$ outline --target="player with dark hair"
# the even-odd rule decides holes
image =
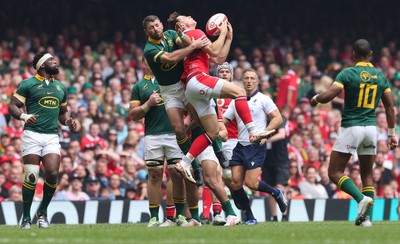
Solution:
[[[371,62],[373,52],[368,41],[363,39],[358,39],[353,46],[353,59],[356,66],[347,68],[340,72],[331,86],[328,90],[320,94],[315,95],[311,101],[311,105],[315,106],[319,103],[327,103],[333,99],[345,89],[345,105],[339,135],[332,149],[328,171],[329,177],[339,188],[353,197],[358,203],[358,214],[354,224],[368,227],[373,225],[370,220],[372,209],[373,201],[375,190],[372,177],[372,172],[376,154],[377,140],[377,135],[375,111],[381,99],[385,108],[388,125],[388,146],[391,150],[397,147],[398,143],[395,132],[396,130],[395,115],[390,86],[389,82],[379,69],[376,69]],[[363,187],[361,192],[350,178],[344,174],[347,165],[351,155],[357,153],[360,161],[360,171]]]
[[[194,110],[188,103],[184,93],[184,85],[181,80],[181,76],[183,71],[183,59],[194,50],[202,47],[209,42],[208,38],[204,35],[203,37],[193,41],[184,34],[171,30],[163,31],[163,24],[157,16],[153,15],[149,15],[143,19],[143,27],[144,31],[149,38],[144,49],[144,55],[160,86],[160,94],[164,101],[168,116],[174,130],[179,146],[184,153],[187,153],[191,145],[191,143],[186,133],[183,118],[186,108],[194,116]],[[194,160],[192,165],[195,173],[195,177],[198,185],[202,185],[203,181],[201,177],[202,173],[198,162]],[[194,180],[190,172],[186,172],[191,175],[191,180]],[[143,106],[148,105],[144,102]]]
[[[216,140],[219,135],[218,121],[215,109],[210,103],[211,98],[234,98],[238,114],[249,132],[249,140],[252,142],[257,142],[264,138],[268,137],[272,132],[257,129],[253,121],[248,105],[245,90],[230,82],[209,75],[209,64],[210,60],[218,64],[222,64],[226,60],[233,38],[233,30],[231,25],[226,21],[219,26],[220,34],[217,40],[205,46],[190,53],[184,61],[184,72],[182,79],[186,81],[186,85],[185,96],[196,110],[198,116],[205,133],[196,138],[185,157],[174,167],[188,179],[192,181],[190,173],[190,166],[192,161],[204,150],[212,143]],[[197,22],[190,16],[185,16],[175,12],[170,15],[168,20],[175,28],[191,38],[198,39],[204,36],[204,32],[196,28]]]
[[[35,76],[23,81],[18,88],[13,96],[9,105],[10,114],[15,118],[25,122],[22,138],[22,156],[25,172],[23,187],[23,215],[21,228],[28,229],[31,227],[31,220],[30,211],[39,175],[41,161],[43,164],[45,175],[45,180],[43,188],[43,199],[37,211],[38,224],[40,228],[45,228],[49,227],[49,222],[47,218],[47,208],[53,196],[57,186],[57,182],[58,171],[60,167],[60,145],[58,135],[58,123],[68,126],[71,132],[75,132],[77,127],[76,121],[71,118],[68,112],[67,105],[67,92],[65,86],[59,81],[54,79],[54,75],[59,73],[58,65],[52,55],[43,50],[34,57],[32,64],[37,71]],[[25,106],[26,108],[26,113],[20,109]]]

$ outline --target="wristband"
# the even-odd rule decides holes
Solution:
[[[392,136],[391,137],[395,136],[395,128],[388,128],[388,136]]]
[[[25,122],[29,120],[33,115],[29,114],[22,113],[19,118],[19,119],[24,121]]]
[[[313,96],[311,100],[313,100],[317,103],[319,103],[316,98],[318,98],[316,97],[320,94],[316,94],[318,95]]]
[[[147,102],[142,105],[141,106],[142,110],[146,113],[150,110],[150,108],[147,104]]]

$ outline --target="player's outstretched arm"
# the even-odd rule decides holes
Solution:
[[[218,28],[219,28],[220,32],[218,39],[211,44],[204,47],[203,46],[203,51],[204,51],[212,57],[218,57],[220,54],[224,46],[225,41],[227,38],[228,31],[227,22],[223,22]]]
[[[311,104],[312,106],[316,106],[319,103],[327,103],[330,101],[342,92],[343,88],[342,87],[337,85],[334,82],[325,92],[315,95],[311,100]]]
[[[174,64],[180,61],[193,51],[193,50],[202,48],[210,43],[209,39],[208,39],[205,35],[200,38],[196,40],[192,39],[190,45],[184,48],[176,50],[170,53],[167,52],[162,55],[160,59],[162,63],[165,63]]]

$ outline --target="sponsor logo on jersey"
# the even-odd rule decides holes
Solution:
[[[56,85],[57,90],[60,91],[61,91],[61,87],[58,85]]]
[[[361,79],[365,82],[366,82],[370,81],[371,77],[370,73],[366,71],[362,71],[360,74]]]
[[[172,47],[174,43],[173,43],[171,39],[168,40],[168,45]]]
[[[146,83],[143,87],[142,89],[144,90],[148,88],[148,84]]]
[[[43,107],[51,109],[55,109],[59,108],[60,103],[58,99],[55,97],[49,96],[45,96],[47,97],[44,97],[38,101],[39,105]]]
[[[353,150],[357,149],[357,147],[353,145],[347,145],[347,149],[353,149]]]
[[[161,69],[164,71],[169,71],[173,69],[177,64],[178,63],[172,64],[164,63],[161,65]]]
[[[53,92],[47,92],[48,95],[55,93]]]
[[[372,149],[377,148],[375,146],[371,144],[372,145],[363,145],[363,149]]]
[[[38,86],[37,89],[43,89],[43,84],[42,84]]]
[[[200,90],[199,93],[201,95],[205,95],[207,93],[203,90]]]

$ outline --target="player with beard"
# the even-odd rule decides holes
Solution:
[[[22,82],[11,99],[9,106],[9,112],[15,118],[25,122],[21,148],[25,174],[22,191],[23,197],[23,216],[21,226],[24,229],[30,229],[31,225],[31,220],[30,211],[34,194],[39,176],[40,162],[44,164],[45,180],[43,188],[43,199],[37,211],[38,224],[40,228],[45,228],[49,227],[49,223],[47,219],[47,208],[52,198],[57,187],[57,178],[60,165],[60,147],[58,134],[58,123],[69,126],[70,131],[75,132],[77,128],[77,122],[70,117],[67,107],[67,92],[65,86],[59,81],[54,79],[54,75],[59,73],[58,65],[53,56],[46,51],[43,51],[34,56],[32,64],[37,71],[36,75]],[[20,109],[25,106],[26,108],[26,113]]]

